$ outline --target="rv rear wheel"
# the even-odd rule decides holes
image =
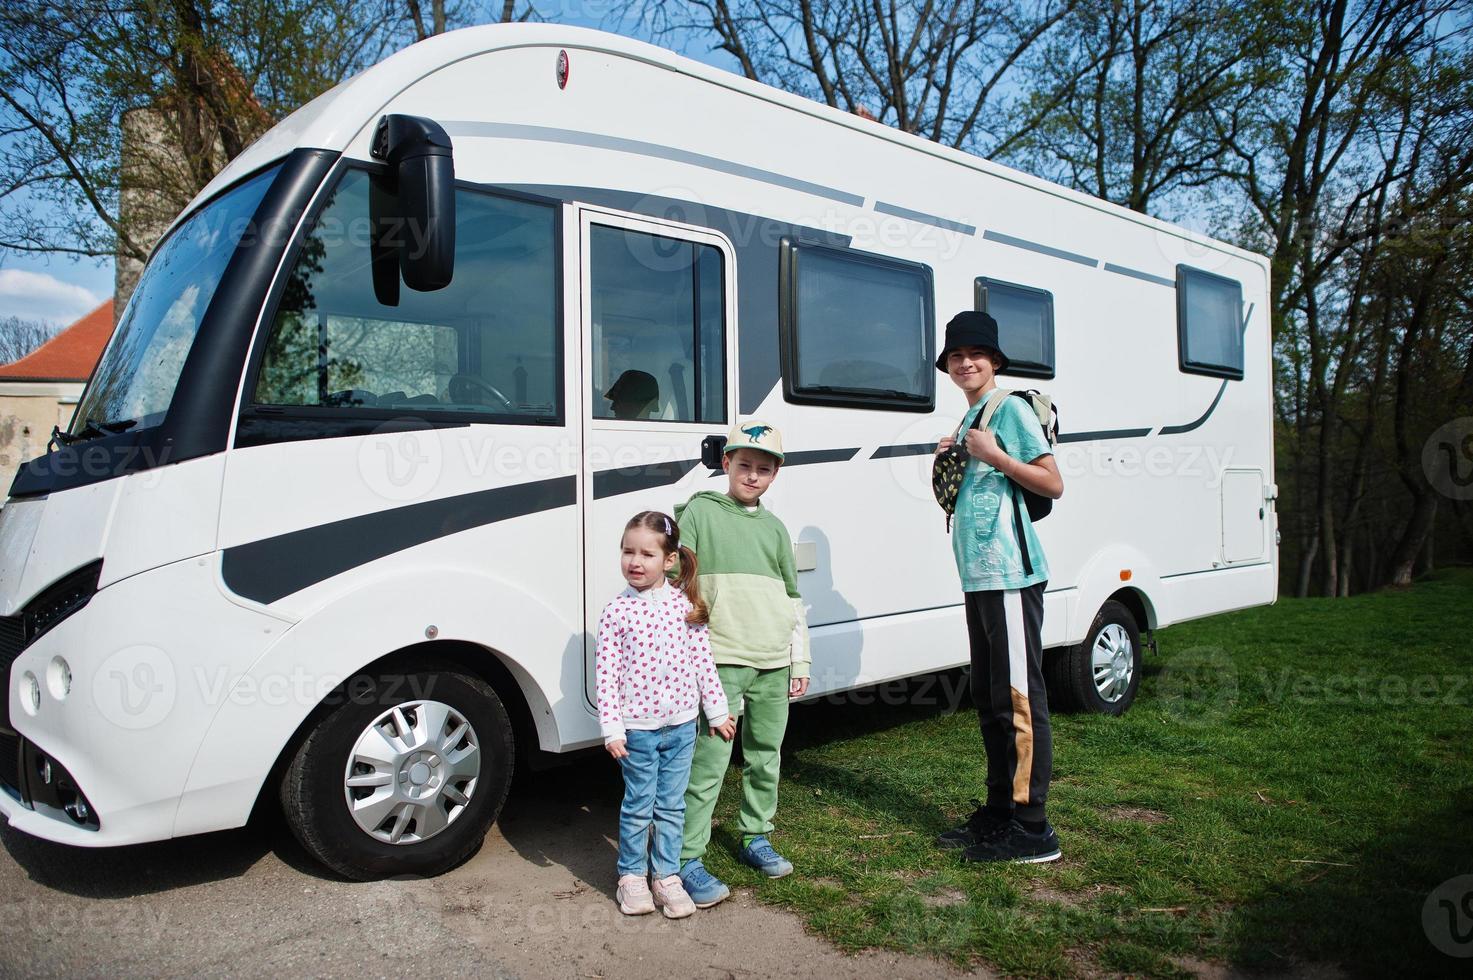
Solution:
[[[494,691],[480,678],[452,671],[421,671],[353,677],[335,696],[339,703],[317,722],[297,751],[282,779],[280,794],[285,817],[295,836],[316,859],[347,878],[363,880],[401,875],[436,875],[457,866],[477,850],[506,797],[514,765],[513,733],[508,714]]]
[[[1066,711],[1081,711],[1111,715],[1122,715],[1133,702],[1138,692],[1141,674],[1141,650],[1138,626],[1132,613],[1121,603],[1110,599],[1103,604],[1083,642],[1079,645],[1051,652],[1045,660],[1051,707]]]

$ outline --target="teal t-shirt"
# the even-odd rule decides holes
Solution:
[[[952,535],[953,550],[964,592],[1023,588],[1048,580],[1047,561],[1023,502],[1021,488],[1015,496],[1009,481],[1000,471],[971,457],[957,496]],[[1006,396],[993,415],[989,426],[1006,454],[1025,463],[1052,452],[1038,422],[1021,398]],[[1021,519],[1034,574],[1025,574],[1014,519],[1015,502],[1021,509]],[[965,414],[962,430],[967,432],[993,393],[989,393]]]

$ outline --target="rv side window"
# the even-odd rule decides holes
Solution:
[[[560,414],[555,231],[556,211],[547,205],[458,187],[456,191],[456,262],[452,284],[440,290],[422,293],[403,287],[396,306],[383,305],[375,296],[370,263],[369,209],[370,173],[347,170],[301,250],[275,316],[254,392],[254,403],[317,414],[366,416],[451,415],[519,423],[555,421]]]
[[[1179,364],[1182,371],[1232,379],[1243,379],[1244,358],[1241,285],[1238,281],[1179,264],[1177,268],[1177,285]]]
[[[1052,379],[1055,375],[1053,296],[1046,290],[980,277],[975,280],[975,308],[991,315],[998,323],[999,341],[1009,360],[1008,374],[1035,378]]]
[[[664,236],[594,224],[591,237],[592,401],[596,418],[711,423],[726,422],[723,254],[715,247]]]
[[[934,406],[934,313],[931,269],[923,265],[831,247],[784,240],[781,246],[779,295],[781,347],[785,397],[792,402],[928,411]]]

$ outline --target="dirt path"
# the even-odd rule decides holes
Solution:
[[[674,923],[655,915],[630,919],[620,914],[612,901],[619,778],[592,762],[526,778],[479,854],[458,870],[437,879],[351,884],[324,877],[281,829],[239,831],[119,850],[91,851],[46,844],[8,830],[0,832],[0,916],[6,941],[0,944],[0,975],[9,976],[283,976],[398,977],[413,969],[429,976],[452,974],[502,977],[635,978],[669,975],[702,978],[955,978],[965,975],[939,961],[888,953],[844,954],[805,931],[797,917],[762,906],[747,889],[716,908]]]

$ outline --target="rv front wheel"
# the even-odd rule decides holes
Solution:
[[[512,728],[505,707],[492,689],[481,679],[449,670],[353,677],[338,693],[337,704],[316,723],[283,775],[280,793],[286,819],[295,836],[316,859],[349,879],[363,880],[400,875],[435,875],[455,867],[475,852],[499,811],[510,783],[514,758]]]
[[[1050,652],[1047,662],[1048,683],[1051,706],[1064,711],[1081,711],[1111,715],[1122,715],[1133,703],[1138,691],[1141,673],[1141,650],[1138,625],[1129,609],[1117,601],[1107,600],[1098,612],[1084,641],[1079,645]]]

